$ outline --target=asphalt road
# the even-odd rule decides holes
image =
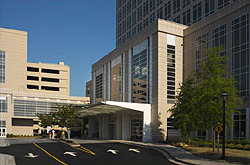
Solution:
[[[0,148],[0,153],[12,155],[14,156],[17,165],[99,165],[103,164],[114,165],[127,165],[131,164],[146,165],[173,165],[173,163],[169,162],[161,153],[153,149],[139,147],[125,144],[117,143],[109,143],[87,144],[82,144],[81,147],[73,148],[63,143],[35,143],[17,144],[13,144],[9,147],[4,148]],[[106,151],[111,150],[110,153]],[[69,154],[65,154],[66,151]]]

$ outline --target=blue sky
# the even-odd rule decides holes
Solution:
[[[116,31],[115,27],[116,23],[116,8],[115,0],[0,0],[0,26],[2,27],[21,30],[28,32],[28,62],[58,63],[60,61],[64,61],[66,65],[70,65],[70,96],[85,96],[85,83],[91,79],[91,65],[96,62],[102,57],[107,54],[115,48],[115,41]]]

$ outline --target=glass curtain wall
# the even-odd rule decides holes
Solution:
[[[148,85],[148,76],[149,78],[148,71],[148,40],[144,40],[144,41],[140,43],[140,44],[134,47],[133,46],[132,62],[133,60],[132,69],[132,102],[139,103],[149,103],[149,99],[148,98],[149,94]]]

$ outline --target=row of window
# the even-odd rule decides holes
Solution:
[[[59,79],[51,78],[43,77],[42,76],[41,81],[52,82],[54,82],[59,83]],[[39,77],[33,76],[27,76],[27,80],[39,81]]]
[[[58,74],[61,72],[58,70],[50,69],[46,69],[42,68],[41,71],[41,72],[46,73],[54,74]],[[27,71],[32,72],[39,72],[39,68],[31,67],[27,67]]]
[[[59,91],[61,89],[58,87],[45,86],[41,86],[41,90],[55,91]],[[39,90],[39,86],[37,85],[32,85],[28,84],[27,87],[27,89],[32,89]]]
[[[140,31],[148,26],[158,18],[167,20],[171,20],[177,23],[181,23],[185,25],[191,25],[191,24],[201,20],[202,19],[203,1],[198,1],[200,2],[195,3],[191,9],[183,10],[182,17],[182,21],[181,19],[181,15],[178,15],[173,18],[170,18],[173,13],[173,15],[180,11],[180,0],[176,0],[178,1],[170,1],[166,2],[164,6],[157,9],[157,11],[151,13],[149,11],[150,9],[148,1],[147,1],[135,11],[133,11],[130,15],[128,14],[123,17],[127,19],[124,19],[122,22],[119,16],[121,12],[118,11],[117,39],[117,46],[119,46],[120,45]],[[204,4],[205,16],[206,17],[215,12],[215,0],[206,0]],[[219,1],[218,2],[218,9],[220,9],[228,5],[230,1],[228,0],[221,0]],[[190,4],[190,1],[183,1],[184,8],[185,6]],[[137,23],[135,22],[138,22],[137,26],[133,26]],[[142,18],[146,18],[142,21],[141,23]],[[150,13],[149,17],[146,16]]]
[[[0,83],[5,83],[5,51],[0,50]]]
[[[224,50],[219,55],[223,56],[227,55],[228,48],[227,43],[227,37],[230,33],[232,37],[232,44],[231,48],[232,56],[232,71],[234,78],[237,82],[235,85],[239,91],[239,96],[249,96],[249,76],[250,78],[249,71],[249,52],[250,54],[249,47],[250,41],[249,24],[249,14],[245,14],[231,21],[232,32],[228,33],[227,30],[227,25],[226,23],[212,30],[212,47],[219,46],[223,46]],[[200,61],[204,59],[206,55],[206,49],[208,49],[209,36],[208,32],[201,35],[196,38],[196,70],[199,70]]]
[[[125,18],[132,13],[135,14],[136,14],[137,11],[137,19],[140,20],[142,16],[146,16],[147,15],[156,8],[156,4],[158,6],[162,4],[162,2],[166,3],[165,4],[163,7],[165,6],[165,17],[169,18],[171,14],[173,15],[180,11],[181,7],[181,2],[180,0],[168,1],[164,2],[162,0],[156,3],[157,2],[154,0],[148,0],[144,2],[144,3],[137,7],[132,2],[133,1],[129,0],[122,8],[118,9],[117,16],[117,22],[119,23]],[[205,0],[204,7],[205,13],[205,17],[215,12],[215,7],[216,1],[214,0]],[[217,3],[218,10],[221,9],[230,4],[230,1],[228,0],[218,0]],[[190,0],[183,0],[183,6],[182,4],[183,9],[183,11],[185,7],[191,4]],[[193,8],[197,8],[197,6],[201,6],[202,5],[202,1],[198,2],[194,2]],[[136,9],[135,11],[133,10]]]
[[[60,103],[50,102],[38,101],[22,100],[14,99],[14,116],[19,116],[32,117],[36,117],[38,113],[39,114],[42,114],[47,113],[54,112],[58,110],[58,105],[68,105],[68,103]]]
[[[174,104],[175,102],[175,46],[171,45],[167,45],[167,103],[170,104]]]

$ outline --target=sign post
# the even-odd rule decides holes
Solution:
[[[217,136],[217,144],[218,142],[217,151],[217,155],[219,155],[219,135],[223,130],[223,128],[219,125],[215,128],[215,132],[216,131],[218,135]]]

